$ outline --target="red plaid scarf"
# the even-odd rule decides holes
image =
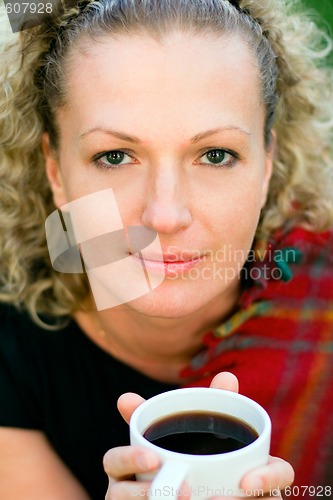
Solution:
[[[254,279],[241,295],[239,311],[214,331],[207,333],[204,340],[205,350],[199,353],[182,373],[185,378],[191,377],[192,382],[185,386],[208,386],[214,375],[221,371],[230,371],[239,378],[241,393],[255,400],[265,408],[271,417],[273,426],[271,453],[285,459],[292,464],[296,472],[295,485],[304,486],[333,486],[333,231],[316,234],[297,228],[286,234],[281,231],[276,232],[273,239],[266,243],[260,242],[255,246],[256,261],[244,267],[248,271],[255,268]],[[304,498],[333,497],[333,488],[331,495],[320,494],[321,488],[308,490],[302,488],[298,496]]]

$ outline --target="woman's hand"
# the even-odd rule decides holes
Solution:
[[[106,500],[128,500],[137,497],[141,499],[148,499],[147,492],[151,483],[147,482],[132,481],[137,473],[149,472],[158,468],[161,464],[158,456],[150,450],[132,446],[125,446],[111,449],[104,455],[104,468],[109,477],[109,487],[106,496]],[[250,491],[262,497],[262,491],[268,496],[272,491],[275,498],[283,498],[276,493],[293,482],[294,474],[291,465],[281,459],[270,457],[268,464],[247,473],[242,479],[241,487],[249,498]],[[118,409],[128,424],[133,411],[144,401],[138,394],[126,393],[121,396],[118,401]],[[230,373],[224,372],[217,375],[211,383],[211,387],[238,392],[238,382],[236,377]],[[184,485],[184,500],[190,498]]]
[[[135,474],[139,473],[148,472],[157,469],[160,465],[160,461],[158,456],[150,450],[132,446],[124,446],[110,449],[105,455],[103,461],[104,469],[109,477],[109,487],[106,495],[105,500],[122,500],[134,498],[134,497],[146,499],[147,497],[146,493],[150,483],[146,482],[133,481]],[[129,423],[130,418],[135,409],[145,400],[137,394],[131,393],[126,393],[121,396],[118,401],[118,408],[125,421]]]
[[[269,497],[271,492],[275,498],[282,498],[281,492],[285,487],[290,485],[294,480],[294,472],[292,466],[287,462],[282,459],[275,457],[270,457],[267,465],[254,469],[245,474],[241,482],[240,487],[246,492],[246,496],[249,497],[251,492],[256,496],[263,497],[263,493]],[[226,372],[222,372],[213,379],[210,386],[216,388],[230,390],[238,393],[238,380],[233,374]]]

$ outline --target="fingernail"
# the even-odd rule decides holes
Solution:
[[[142,469],[143,470],[150,470],[156,468],[158,465],[158,460],[156,456],[154,454],[150,453],[146,453],[138,456],[138,464]]]

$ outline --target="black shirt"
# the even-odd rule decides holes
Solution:
[[[102,463],[103,456],[108,449],[129,443],[129,428],[118,412],[116,405],[118,397],[125,392],[135,392],[146,398],[176,387],[158,382],[120,362],[93,343],[80,329],[74,321],[70,321],[67,327],[56,331],[49,331],[39,327],[24,313],[20,313],[12,307],[0,305],[0,425],[6,426],[40,430],[44,432],[57,453],[81,483],[93,500],[101,500],[105,498],[108,482]]]

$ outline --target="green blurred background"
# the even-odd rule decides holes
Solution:
[[[307,7],[309,7],[315,11],[319,13],[320,17],[324,20],[324,26],[326,26],[329,31],[331,36],[333,36],[333,0],[302,0],[303,4]]]
[[[311,16],[316,23],[327,32],[333,40],[333,0],[301,0],[305,7],[311,11]],[[333,66],[333,52],[331,52],[326,61],[329,66]]]

